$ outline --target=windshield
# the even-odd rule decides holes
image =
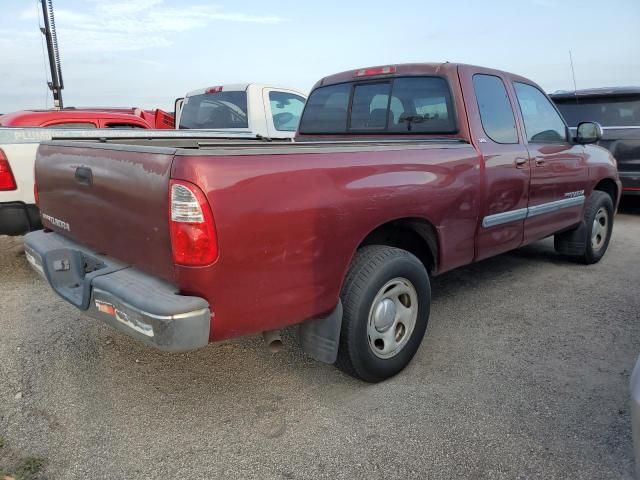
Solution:
[[[180,129],[233,129],[248,128],[247,107],[247,95],[245,91],[228,91],[190,96],[185,98],[179,126]]]
[[[578,123],[585,121],[594,121],[599,123],[603,126],[607,126],[611,127],[616,126],[640,126],[640,98],[622,97],[611,97],[607,98],[586,99],[582,98],[568,100],[556,101],[557,105],[570,127],[576,127]]]

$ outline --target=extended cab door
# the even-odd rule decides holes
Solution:
[[[525,223],[525,244],[550,235],[564,228],[572,226],[580,222],[582,218],[585,198],[584,194],[588,179],[588,170],[584,153],[584,147],[571,143],[567,126],[553,104],[539,88],[531,84],[516,79],[513,83],[525,132],[531,167],[531,179],[527,219]]]
[[[483,178],[483,193],[480,199],[480,214],[476,246],[476,259],[486,258],[519,247],[522,243],[527,210],[530,174],[529,156],[514,113],[515,99],[508,83],[498,72],[473,67],[461,66],[459,70],[471,130],[472,140],[483,156],[480,174]]]
[[[277,90],[269,88],[264,88],[262,97],[263,99],[268,136],[272,138],[289,138],[295,135],[305,103],[305,98],[294,92],[283,90]]]

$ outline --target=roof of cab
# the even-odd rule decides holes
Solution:
[[[319,80],[314,86],[312,90],[318,87],[360,80],[374,80],[382,78],[390,78],[402,76],[435,75],[456,75],[459,68],[469,68],[487,73],[500,74],[508,76],[513,80],[530,82],[532,81],[518,75],[503,71],[490,68],[460,63],[445,62],[443,63],[419,63],[393,64],[360,68],[350,70],[327,76]],[[366,72],[385,69],[390,69],[390,72],[377,74]]]
[[[139,115],[140,109],[130,108],[120,108],[98,107],[95,109],[71,108],[67,108],[59,110],[27,110],[8,113],[0,116],[0,126],[39,126],[57,120],[82,121],[84,120],[89,121],[99,119],[130,121],[133,115],[139,120],[144,121]]]
[[[420,63],[398,64],[383,65],[353,69],[330,75],[322,78],[314,85],[313,89],[322,86],[343,83],[360,79],[368,79],[392,77],[407,75],[432,75],[446,72],[457,68],[457,64],[446,62],[444,63]],[[383,73],[375,75],[368,75],[365,77],[357,74],[369,70],[380,70],[386,68],[393,69],[388,73]]]
[[[246,91],[249,87],[253,87],[259,89],[268,88],[278,90],[290,91],[300,95],[306,98],[306,94],[294,89],[285,87],[271,85],[258,83],[240,83],[236,84],[227,84],[215,86],[211,86],[191,91],[186,93],[185,97],[188,97],[198,95],[205,94],[208,89],[213,88],[221,88],[221,91]]]

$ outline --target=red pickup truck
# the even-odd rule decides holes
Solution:
[[[26,235],[26,257],[61,297],[89,314],[150,345],[172,352],[193,349],[214,341],[262,332],[272,339],[278,329],[297,324],[302,347],[311,357],[330,363],[363,380],[375,382],[396,374],[412,359],[424,336],[430,309],[430,277],[466,264],[505,252],[554,234],[557,251],[587,264],[599,261],[607,250],[621,189],[615,162],[607,150],[589,145],[602,135],[598,124],[582,122],[574,139],[551,101],[535,83],[519,76],[480,67],[448,63],[398,65],[360,69],[322,78],[311,91],[294,144],[221,141],[156,146],[151,139],[132,145],[54,141],[41,144],[36,165],[36,182],[45,230]]]
[[[159,109],[153,110],[145,110],[138,108],[115,108],[109,107],[81,108],[69,107],[58,110],[33,110],[19,111],[0,115],[0,126],[7,127],[39,127],[84,129],[97,128],[128,128],[151,129],[174,129],[175,123],[173,115]]]

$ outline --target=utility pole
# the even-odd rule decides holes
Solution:
[[[62,91],[64,87],[61,70],[61,64],[56,33],[54,16],[52,0],[40,0],[42,7],[44,22],[44,27],[41,27],[41,31],[46,39],[49,62],[51,73],[51,82],[48,82],[48,85],[53,94],[54,108],[59,109],[63,108]]]

